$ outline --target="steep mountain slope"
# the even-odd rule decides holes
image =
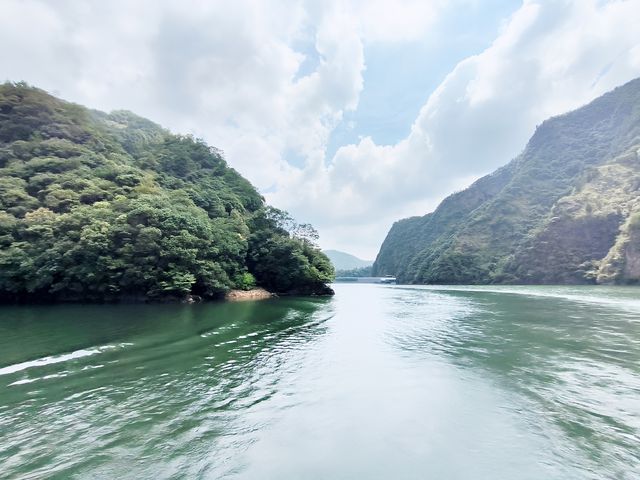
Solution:
[[[288,232],[309,232],[309,226],[298,228],[285,213],[268,207],[253,186],[225,163],[220,151],[190,137],[171,134],[152,122],[125,111],[105,114],[57,99],[42,91],[23,84],[0,84],[0,301],[39,300],[96,301],[182,298],[192,295],[215,299],[231,288],[249,288],[256,283],[277,292],[326,293],[334,271],[328,259],[306,238],[297,238]]]
[[[445,199],[433,213],[400,221],[393,226],[382,246],[373,268],[375,275],[395,274],[402,283],[581,283],[603,282],[634,283],[640,279],[637,252],[639,248],[635,214],[640,212],[640,79],[636,79],[571,113],[549,119],[539,126],[523,152],[506,166],[477,181],[467,189]]]
[[[373,261],[364,260],[345,252],[334,250],[323,250],[323,252],[330,260],[336,270],[350,270],[365,267],[372,265]]]

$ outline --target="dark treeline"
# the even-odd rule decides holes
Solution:
[[[336,270],[336,277],[351,277],[355,278],[364,277],[368,277],[372,276],[372,266],[370,265],[368,266],[351,269],[346,269]]]

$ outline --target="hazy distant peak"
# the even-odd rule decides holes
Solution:
[[[365,267],[369,266],[373,264],[373,260],[364,260],[345,252],[334,250],[324,250],[325,255],[329,258],[336,270],[348,270]]]

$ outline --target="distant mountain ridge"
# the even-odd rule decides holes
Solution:
[[[382,245],[373,267],[373,275],[394,275],[403,283],[475,284],[490,283],[555,283],[568,284],[595,283],[640,283],[640,79],[636,79],[600,97],[578,110],[549,119],[540,125],[522,153],[505,166],[480,179],[468,188],[446,198],[435,211],[424,216],[400,220],[393,225]]]
[[[336,270],[351,270],[371,266],[374,261],[364,260],[345,252],[334,250],[323,250],[323,252],[330,260]]]

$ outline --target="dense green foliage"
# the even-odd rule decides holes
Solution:
[[[151,122],[124,111],[104,114],[56,99],[43,91],[20,84],[0,85],[0,299],[8,300],[25,299],[109,301],[119,299],[152,299],[181,298],[191,294],[209,298],[219,297],[232,288],[248,289],[257,284],[276,292],[326,293],[334,272],[327,258],[314,246],[318,234],[308,225],[298,225],[285,213],[268,207],[252,185],[226,164],[221,152],[192,137],[172,134]]]
[[[318,250],[314,243],[318,235],[309,224],[297,225],[286,212],[268,207],[254,214],[250,223],[252,233],[249,238],[249,246],[246,264],[261,286],[271,291],[298,294],[329,294],[332,290],[325,285],[334,279],[334,270],[328,258]]]
[[[340,270],[336,270],[336,278],[341,277],[346,278],[346,277],[350,278],[371,277],[372,275],[372,265],[363,267],[351,269]]]
[[[373,275],[396,275],[401,283],[550,283],[637,282],[640,278],[640,261],[634,252],[640,248],[637,237],[632,234],[632,218],[640,212],[640,78],[597,99],[590,104],[573,112],[547,120],[538,128],[521,155],[504,167],[476,182],[467,189],[445,199],[432,214],[398,221],[392,228],[383,244],[373,269]]]

